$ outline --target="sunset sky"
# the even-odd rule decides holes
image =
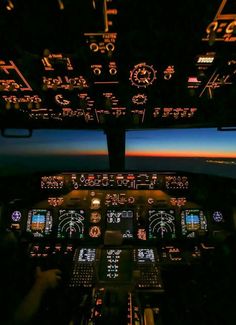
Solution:
[[[128,131],[126,134],[126,155],[130,157],[136,156],[151,157],[200,157],[217,158],[221,157],[228,158],[236,158],[236,132],[221,132],[211,128],[209,129],[188,129],[148,130]],[[107,155],[107,148],[106,137],[103,131],[97,130],[34,130],[32,138],[8,138],[0,137],[0,156],[35,155],[77,156],[84,155]]]
[[[208,173],[213,172],[219,175],[226,171],[231,178],[236,174],[236,164],[224,165],[205,163],[208,159],[221,160],[220,158],[227,158],[236,163],[236,132],[217,132],[216,129],[173,129],[165,130],[161,130],[151,130],[127,131],[126,136],[126,169],[144,170],[155,169],[175,170],[179,169],[199,172],[204,171]],[[32,138],[5,138],[0,136],[0,174],[23,172],[49,170],[62,170],[66,171],[75,170],[105,170],[109,169],[109,163],[106,137],[103,131],[99,130],[34,130]],[[201,163],[196,159],[182,159],[189,157],[203,158]],[[147,159],[147,157],[155,157],[152,159]]]
[[[200,157],[217,158],[221,157],[228,158],[236,158],[236,132],[230,131],[223,132],[212,129],[178,129],[160,130],[128,131],[126,137],[126,155],[130,157],[134,156],[153,157]]]
[[[107,148],[106,137],[103,131],[83,130],[34,130],[32,138],[6,138],[0,137],[0,155],[8,156],[11,155],[51,155],[63,156],[70,155],[68,156],[91,155],[107,155]]]

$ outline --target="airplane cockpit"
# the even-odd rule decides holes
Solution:
[[[6,273],[19,274],[10,282],[32,282],[37,268],[42,270],[59,269],[62,275],[58,286],[46,293],[37,313],[27,324],[96,325],[104,324],[125,325],[178,325],[233,324],[235,316],[236,191],[236,42],[236,4],[234,0],[197,1],[181,0],[175,3],[165,1],[99,0],[76,1],[60,0],[40,1],[7,0],[0,3],[1,42],[0,59],[0,231],[1,264],[7,267]],[[13,233],[20,248],[25,254],[19,262],[19,268],[14,269],[3,259],[12,252],[5,254],[2,239],[7,231]]]

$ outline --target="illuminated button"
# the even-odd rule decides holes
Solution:
[[[93,70],[94,75],[98,75],[97,76],[101,74],[101,69],[97,67],[93,69]]]
[[[132,180],[135,179],[135,176],[131,175],[128,175],[127,178],[128,180]]]
[[[117,73],[117,69],[115,68],[111,68],[110,67],[109,72],[111,75],[116,75]]]
[[[91,43],[90,46],[91,51],[96,52],[99,50],[99,46],[95,43]]]
[[[234,21],[233,21],[230,23],[229,24],[226,29],[226,33],[229,34],[234,33],[236,29],[236,20]]]
[[[114,51],[115,47],[113,43],[107,43],[106,46],[107,51],[111,52]]]

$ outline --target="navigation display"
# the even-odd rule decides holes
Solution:
[[[102,282],[130,282],[132,277],[132,251],[128,249],[119,249],[102,249],[101,253],[101,257],[99,265],[99,280]]]
[[[85,211],[81,209],[75,210],[59,210],[59,219],[57,237],[60,238],[76,238],[80,239],[84,237],[84,219]]]
[[[33,209],[28,212],[27,225],[27,231],[32,233],[35,237],[43,237],[50,234],[52,230],[52,218],[51,211],[42,209]]]
[[[131,210],[121,210],[123,211],[117,210],[108,210],[107,213],[107,219],[106,217],[107,225],[107,230],[120,230],[122,234],[123,238],[133,238],[133,211]]]
[[[153,210],[148,210],[149,215],[148,219],[149,225],[149,239],[156,239],[154,238],[160,239],[165,238],[170,239],[175,238],[175,211],[173,210],[162,210],[157,209]]]
[[[182,234],[187,237],[191,238],[195,238],[199,235],[205,235],[207,231],[207,221],[203,211],[198,209],[186,209],[181,212],[181,220]]]

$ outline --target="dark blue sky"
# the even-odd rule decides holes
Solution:
[[[58,155],[62,156],[97,155],[107,155],[107,148],[106,137],[103,131],[83,130],[34,130],[32,138],[8,138],[0,137],[0,156],[17,155]]]
[[[0,175],[9,175],[13,174],[46,171],[62,171],[93,170],[107,170],[109,167],[109,163],[106,137],[103,131],[91,130],[34,130],[32,138],[6,138],[0,137]]]

